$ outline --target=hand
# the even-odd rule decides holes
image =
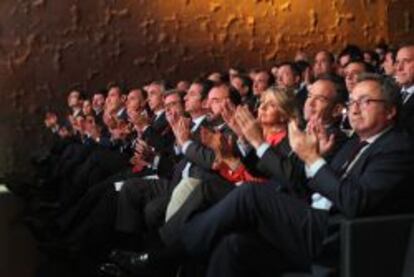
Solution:
[[[134,166],[137,166],[144,167],[149,165],[149,163],[144,160],[139,154],[135,153],[133,157],[130,160],[130,164]]]
[[[288,126],[289,134],[289,142],[292,149],[298,156],[302,160],[308,165],[312,164],[314,162],[321,157],[319,150],[319,144],[317,136],[315,132],[314,133],[314,128],[310,128],[305,132],[301,131],[298,127],[296,121],[290,121]]]
[[[243,135],[250,144],[257,149],[264,141],[262,130],[259,124],[247,107],[238,107],[235,114],[235,120],[240,128]]]
[[[215,155],[215,160],[212,166],[212,169],[215,170],[219,169],[221,163],[225,163],[230,168],[234,170],[236,168],[241,164],[240,159],[234,155],[233,150],[234,142],[232,137],[230,136],[227,137],[221,133],[212,131],[206,128],[201,128],[201,142],[206,146],[210,148],[214,151]]]
[[[325,127],[323,126],[321,118],[317,120],[314,120],[310,121],[310,126],[308,127],[312,128],[318,139],[319,145],[319,154],[322,156],[326,155],[329,151],[331,151],[334,145],[335,141],[335,135],[333,134],[328,135],[328,134]]]
[[[166,112],[166,118],[171,127],[171,128],[178,123],[178,120],[182,117],[177,113],[178,112],[174,110],[170,110]]]
[[[136,153],[141,156],[142,159],[148,162],[152,162],[155,156],[155,152],[154,151],[146,142],[142,140],[138,140],[136,145],[135,148]]]
[[[201,142],[206,146],[210,148],[215,152],[215,156],[219,158],[220,159],[225,159],[229,158],[234,157],[233,149],[234,147],[234,141],[232,137],[230,136],[227,137],[220,132],[215,132],[210,130],[206,128],[202,128],[201,131]]]
[[[240,127],[235,119],[236,107],[228,100],[227,99],[223,105],[223,106],[221,114],[222,117],[225,122],[239,138],[243,138],[243,134]]]
[[[178,120],[172,127],[173,132],[176,138],[178,144],[181,146],[190,139],[191,135],[190,128],[190,119],[181,116]]]

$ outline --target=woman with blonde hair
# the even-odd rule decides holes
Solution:
[[[295,96],[293,90],[279,87],[271,87],[262,94],[256,122],[262,131],[262,135],[266,142],[272,146],[278,145],[287,135],[288,121],[299,118],[299,114]],[[237,183],[248,181],[262,181],[263,179],[252,174],[243,164],[241,159],[234,152],[233,141],[219,132],[215,133],[208,131],[204,131],[202,135],[202,142],[214,150],[216,156],[216,160],[213,169],[230,182]],[[236,109],[226,102],[222,117],[237,135],[239,139],[239,143],[246,144],[242,133],[239,126],[240,120],[235,117],[253,117],[247,107],[240,107]]]

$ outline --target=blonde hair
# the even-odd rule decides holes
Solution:
[[[262,102],[267,97],[271,96],[276,100],[278,104],[278,108],[281,113],[285,118],[286,122],[290,121],[290,120],[299,118],[299,112],[298,105],[295,94],[293,90],[288,88],[272,86],[262,93],[261,100]]]

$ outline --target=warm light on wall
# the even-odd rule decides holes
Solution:
[[[385,1],[348,1],[326,0],[312,1],[296,0],[282,1],[272,0],[264,1],[245,0],[239,1],[233,0],[193,1],[185,1],[164,3],[157,6],[157,16],[161,33],[171,41],[189,48],[193,57],[187,56],[191,61],[205,55],[226,65],[235,64],[242,64],[248,66],[267,66],[281,59],[286,59],[292,56],[297,49],[304,49],[313,52],[317,49],[324,48],[332,50],[336,50],[349,43],[355,43],[365,47],[371,46],[383,39],[387,39],[386,16],[384,9],[381,5]]]

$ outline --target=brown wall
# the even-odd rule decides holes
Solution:
[[[269,66],[278,60],[290,58],[296,50],[301,48],[312,53],[317,49],[324,48],[336,51],[348,43],[355,43],[363,47],[371,47],[382,39],[389,42],[414,41],[413,23],[414,9],[411,0],[192,0],[118,0],[95,1],[67,0],[1,0],[0,5],[0,173],[25,166],[27,153],[45,141],[41,129],[42,105],[63,107],[65,94],[74,85],[90,92],[94,89],[103,87],[111,81],[125,81],[127,85],[141,85],[147,81],[161,77],[176,80],[182,78],[190,79],[202,72],[225,69],[231,64],[246,67]]]

